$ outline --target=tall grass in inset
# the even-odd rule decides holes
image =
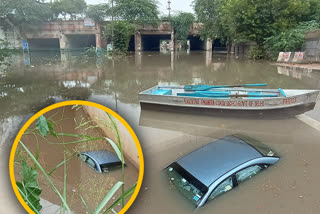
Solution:
[[[122,183],[123,181],[121,192],[122,190],[121,199],[122,209],[124,206],[124,197],[125,193],[124,186],[124,166],[125,162],[124,161],[124,157],[123,152],[122,145],[119,133],[118,128],[115,122],[112,117],[108,112],[107,114],[108,116],[114,129],[115,129],[116,135],[118,141],[119,147],[121,154],[121,160],[120,158],[122,165]]]
[[[64,164],[64,181],[63,196],[64,200],[67,201],[66,190],[67,192],[67,186],[66,188],[67,180],[67,173],[66,158],[64,153],[64,162],[63,160]],[[62,205],[63,209],[63,213],[65,213],[65,208],[67,207],[63,206]]]
[[[105,139],[107,143],[111,145],[119,159],[121,160],[121,181],[119,181],[115,184],[96,208],[91,214],[97,214],[103,211],[103,213],[107,213],[111,211],[116,212],[112,209],[121,203],[123,209],[125,200],[132,195],[136,187],[136,183],[126,190],[124,189],[125,179],[124,175],[125,171],[125,163],[123,149],[121,140],[118,128],[116,123],[110,114],[106,113],[110,121],[115,133],[118,145],[108,138],[102,137],[93,137],[86,135],[82,135],[67,133],[55,133],[51,122],[47,121],[47,125],[45,122],[46,118],[45,119],[43,115],[38,121],[37,125],[39,124],[44,127],[38,127],[34,129],[28,130],[26,134],[31,134],[42,137],[44,139],[50,144],[64,145],[81,143],[86,142],[90,142],[98,140]],[[34,162],[34,166],[42,172],[51,187],[61,200],[62,213],[66,212],[71,213],[70,207],[67,202],[67,167],[66,163],[78,154],[72,154],[70,157],[66,158],[66,154],[64,154],[64,160],[58,164],[51,170],[47,173],[38,161],[39,151],[38,139],[37,142],[37,147],[36,158],[21,141],[19,142],[28,155]],[[59,191],[51,179],[50,180],[50,175],[58,169],[62,164],[64,167],[64,174],[63,191],[62,196]],[[70,142],[66,142],[54,143],[49,141],[46,137],[47,133],[59,139],[59,136],[65,136],[79,138],[81,139]],[[109,207],[105,208],[106,205],[117,191],[121,186],[121,194]],[[91,213],[88,208],[87,204],[81,195],[80,196],[81,202],[83,203],[88,213]],[[36,210],[31,201],[26,200],[27,204],[34,210]],[[24,199],[26,198],[23,192],[19,190]],[[90,126],[90,128],[100,127],[100,125],[95,126]]]
[[[118,181],[107,194],[100,204],[98,206],[94,212],[92,213],[94,214],[98,214],[105,206],[116,192],[120,187],[121,186],[123,186],[123,182],[119,181]]]
[[[64,206],[68,211],[70,214],[71,212],[71,211],[67,203],[54,184],[46,172],[41,165],[34,156],[24,144],[20,140],[20,144],[25,151],[26,151],[29,156],[37,166],[38,168],[43,174],[47,180],[49,184],[56,194],[58,195],[62,202]]]

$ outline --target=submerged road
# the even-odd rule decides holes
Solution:
[[[230,84],[266,82],[270,88],[285,88],[298,89],[320,89],[320,72],[308,72],[279,68],[268,63],[240,61],[223,55],[211,56],[206,52],[192,52],[188,54],[178,54],[173,57],[164,54],[144,52],[140,55],[131,55],[121,60],[72,58],[68,59],[61,55],[47,56],[42,52],[30,57],[30,65],[24,65],[24,58],[16,60],[17,64],[7,76],[0,79],[3,83],[0,88],[7,95],[0,104],[1,119],[0,124],[0,175],[0,213],[26,213],[17,200],[11,188],[8,171],[8,161],[13,139],[23,122],[36,112],[50,104],[67,99],[90,100],[104,105],[118,112],[133,128],[141,142],[145,158],[145,176],[141,191],[133,207],[129,209],[128,214],[149,213],[192,213],[193,209],[182,197],[169,187],[162,169],[174,159],[215,139],[229,134],[240,133],[249,135],[258,139],[273,147],[281,156],[280,162],[241,187],[230,192],[199,210],[199,214],[241,212],[250,214],[289,213],[295,214],[316,213],[320,210],[319,192],[317,188],[320,177],[318,166],[320,159],[320,103],[319,100],[314,110],[290,119],[272,120],[262,120],[230,119],[181,114],[172,114],[164,112],[140,111],[138,93],[157,84],[173,85],[198,84]]]
[[[296,118],[307,124],[312,127],[320,131],[320,98],[318,98],[318,102],[317,102],[315,107],[313,111],[307,112],[304,114],[296,116]]]

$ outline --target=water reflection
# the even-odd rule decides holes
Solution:
[[[90,100],[103,104],[120,113],[134,129],[141,142],[146,157],[146,174],[142,190],[135,206],[129,211],[130,213],[153,212],[158,209],[157,213],[174,213],[189,212],[189,207],[184,207],[183,202],[175,203],[180,195],[167,196],[173,192],[165,190],[167,184],[158,176],[165,165],[184,153],[191,151],[212,139],[236,132],[246,134],[276,144],[282,154],[292,161],[280,166],[275,174],[271,173],[266,182],[261,178],[258,182],[260,188],[265,183],[275,182],[284,183],[277,178],[282,176],[281,171],[285,171],[289,176],[285,177],[285,181],[291,184],[294,178],[304,187],[309,186],[303,175],[308,174],[312,182],[320,179],[319,174],[304,173],[305,169],[300,157],[294,154],[302,154],[308,157],[308,164],[312,161],[320,161],[318,154],[320,150],[314,143],[319,139],[319,133],[296,119],[263,121],[235,120],[231,119],[158,112],[142,111],[140,116],[138,93],[157,84],[168,85],[207,84],[236,84],[266,82],[270,88],[320,89],[320,73],[287,70],[271,65],[267,62],[252,62],[237,60],[227,55],[208,52],[192,52],[188,53],[178,52],[166,55],[153,52],[138,52],[123,58],[87,58],[75,53],[42,53],[31,53],[26,64],[24,56],[19,56],[11,69],[0,78],[0,133],[3,144],[11,145],[14,136],[19,126],[28,116],[53,103],[69,99]],[[252,187],[250,192],[234,190],[239,193],[231,193],[226,196],[236,208],[247,210],[249,214],[259,212],[250,208],[250,204],[242,199],[241,195],[246,194],[257,204],[266,205],[256,199],[255,194],[262,194]],[[273,197],[271,189],[266,188],[266,194],[261,196],[262,200],[275,205],[274,213],[288,213],[291,209],[280,208]],[[220,201],[215,207],[205,208],[201,212],[205,213],[234,211],[229,203]],[[290,196],[295,194],[288,191],[283,194],[294,201],[297,206],[307,207]],[[313,198],[309,198],[308,206],[312,210],[317,202]],[[296,191],[304,192],[303,188],[297,187]],[[315,191],[309,188],[310,194],[316,195]],[[3,174],[7,173],[7,168],[2,168]],[[301,208],[301,213],[307,213],[306,209]],[[9,154],[9,145],[4,148]],[[283,198],[282,203],[289,204]]]
[[[159,53],[139,52],[124,58],[84,58],[79,53],[57,52],[45,52],[25,54],[16,63],[0,80],[0,98],[1,118],[29,113],[33,110],[59,100],[70,99],[78,99],[83,100],[90,99],[94,96],[113,96],[113,101],[132,104],[138,104],[138,93],[159,83],[165,85],[206,84],[234,84],[245,83],[266,82],[270,88],[306,88],[314,89],[320,87],[320,74],[316,72],[306,72],[277,67],[265,63],[236,60],[226,55],[213,54],[205,50],[204,52],[176,52],[166,55]],[[31,63],[24,64],[26,56]]]

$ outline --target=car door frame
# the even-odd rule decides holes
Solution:
[[[87,163],[87,159],[86,158],[86,162],[85,160],[86,164],[88,164],[90,168],[94,169],[95,170],[100,173],[102,173],[100,165],[97,161],[97,160],[87,153],[81,153],[87,156],[88,159],[89,157],[92,161],[93,159],[93,161],[96,165],[96,169],[95,169],[92,167]]]
[[[236,173],[244,169],[254,165],[261,165],[265,164],[267,165],[271,165],[277,162],[280,159],[277,157],[261,157],[251,160],[250,160],[232,169],[228,172],[223,175],[216,180],[208,187],[208,191],[204,196],[200,202],[198,203],[197,207],[201,207],[202,206],[208,201],[209,197],[214,190],[224,181],[228,178],[232,176],[235,176]],[[232,187],[235,188],[238,184],[238,182],[235,183],[237,184]],[[235,179],[237,178],[232,178],[232,182],[234,183],[234,179],[237,180]]]

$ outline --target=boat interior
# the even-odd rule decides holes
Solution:
[[[141,93],[144,94],[157,95],[168,96],[175,96],[198,97],[204,97],[227,98],[233,97],[242,98],[266,98],[287,97],[299,95],[307,93],[313,90],[302,90],[280,89],[282,88],[276,89],[269,89],[247,88],[242,87],[224,88],[213,88],[205,90],[187,90],[182,86],[156,86]]]

